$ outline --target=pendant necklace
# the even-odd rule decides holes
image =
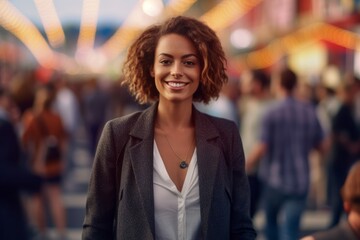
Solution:
[[[187,159],[192,145],[192,141],[190,144],[186,154],[185,159],[182,159],[174,150],[168,139],[166,134],[164,135],[167,142],[170,147],[170,148],[174,154],[180,161],[179,167],[182,169],[186,169],[189,165],[190,164],[186,162]]]

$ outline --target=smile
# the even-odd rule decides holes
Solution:
[[[181,82],[176,82],[170,81],[172,82],[167,82],[165,83],[171,87],[180,88],[185,86],[189,83]]]

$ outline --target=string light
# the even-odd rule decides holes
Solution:
[[[127,21],[115,32],[113,36],[106,41],[98,50],[103,53],[107,57],[108,61],[109,61],[119,56],[121,52],[127,48],[130,42],[134,40],[134,39],[144,28],[134,26]],[[180,15],[189,9],[197,0],[173,0],[165,7],[161,16],[168,17],[175,15]],[[142,7],[142,5],[138,5],[132,12],[128,18],[128,20],[131,19],[133,15],[138,15],[137,14],[136,10]],[[146,23],[151,25],[151,22]],[[136,19],[139,16],[135,16]]]
[[[49,42],[52,47],[58,47],[64,44],[65,40],[65,35],[58,16],[53,2],[52,0],[35,0],[35,3],[41,19],[46,34]]]
[[[142,4],[142,9],[144,13],[151,17],[156,17],[160,15],[163,10],[164,6],[162,0],[144,0]]]
[[[1,0],[0,3],[0,25],[10,32],[20,40],[28,48],[40,65],[47,68],[55,68],[57,64],[56,57],[54,53],[48,44],[34,24],[30,21],[22,14],[9,2],[5,0]]]
[[[84,0],[84,2],[82,12],[82,16],[79,35],[78,42],[78,54],[83,54],[87,51],[93,48],[95,40],[95,36],[96,32],[98,16],[99,8],[99,0]]]
[[[133,14],[140,10],[142,5],[138,4],[136,9],[131,13],[124,24],[98,49],[94,49],[95,38],[100,0],[84,0],[76,57],[80,65],[89,65],[87,60],[101,56],[101,65],[106,65],[106,63],[120,56],[123,50],[127,48],[129,44],[143,29],[144,25],[139,26],[131,24],[129,19],[137,17]],[[317,23],[298,30],[281,38],[273,40],[264,48],[249,53],[244,57],[249,65],[256,68],[262,68],[269,67],[281,58],[284,54],[288,54],[298,47],[304,44],[323,40],[351,49],[356,49],[356,45],[360,43],[360,35],[325,23]],[[22,41],[34,56],[40,65],[48,67],[59,67],[59,64],[65,64],[64,69],[72,65],[72,71],[75,72],[74,68],[77,66],[73,60],[65,56],[59,57],[59,53],[54,52],[36,27],[7,0],[0,0],[0,25],[13,34]],[[199,18],[216,31],[226,28],[237,19],[243,16],[259,4],[263,0],[224,0]],[[50,45],[56,47],[64,43],[65,39],[64,33],[57,15],[53,0],[35,0],[36,4],[48,38]],[[163,18],[167,18],[176,15],[180,15],[187,11],[197,0],[173,0],[168,3],[157,18],[152,18],[153,21]],[[144,24],[150,24],[153,22],[149,21]],[[88,59],[87,56],[92,56]]]
[[[227,27],[237,19],[243,16],[253,8],[259,4],[263,0],[250,0],[252,1],[244,0],[225,0],[227,1],[222,1],[216,6],[199,18],[205,22],[213,29],[216,31],[223,29]]]
[[[356,50],[356,46],[359,41],[360,43],[360,35],[350,31],[342,29],[338,27],[329,24],[323,23],[315,23],[315,24],[307,26],[299,30],[281,38],[277,39],[270,43],[265,47],[261,49],[248,53],[245,57],[249,65],[255,68],[265,68],[270,66],[280,59],[283,54],[287,54],[301,45],[313,42],[318,41],[324,40],[346,48]]]

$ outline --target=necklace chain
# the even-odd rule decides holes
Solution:
[[[188,156],[192,145],[192,141],[189,146],[186,154],[185,159],[182,159],[174,150],[168,139],[167,135],[165,133],[164,135],[167,142],[170,147],[170,148],[176,157],[180,160],[180,165],[178,166],[182,169],[184,169],[188,167],[190,165],[187,162]]]

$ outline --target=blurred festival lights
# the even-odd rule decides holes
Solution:
[[[96,30],[98,18],[99,6],[99,0],[86,0],[88,1],[84,1],[82,12],[81,16],[82,16],[81,20],[79,36],[78,41],[77,51],[80,52],[91,50],[94,46]]]
[[[249,1],[243,0],[224,0],[204,14],[200,19],[205,22],[213,29],[216,31],[219,31],[227,27],[236,20],[242,17],[261,2],[264,0],[253,0]]]
[[[161,17],[166,18],[171,16],[183,14],[197,1],[193,0],[172,0],[165,7],[161,0],[144,0],[140,1],[136,8],[129,14],[128,18],[108,40],[101,46],[94,50],[94,45],[100,0],[84,0],[77,49],[74,57],[68,57],[56,52],[51,47],[55,48],[61,46],[65,40],[65,36],[59,20],[52,0],[34,0],[35,2],[49,42],[49,45],[34,24],[23,15],[7,0],[0,0],[0,23],[2,26],[21,40],[30,51],[41,66],[47,68],[59,69],[68,72],[76,73],[84,71],[97,72],[103,71],[107,63],[118,57],[127,48],[129,44],[145,26],[156,23]],[[211,10],[200,18],[216,30],[220,30],[229,25],[241,15],[246,13],[252,7],[257,4],[260,0],[253,1],[239,0],[227,0],[221,2]],[[139,17],[139,9],[141,9],[141,13],[149,17]],[[21,28],[13,27],[20,23],[25,26]],[[76,68],[74,64],[78,66],[79,71],[73,70]],[[138,23],[130,20],[137,19]],[[25,36],[33,36],[31,39]],[[222,22],[217,20],[222,18]]]
[[[143,6],[144,2],[139,2],[135,7],[121,27],[101,46],[97,49],[107,57],[107,61],[111,61],[117,57],[125,50],[138,34],[142,31],[144,27],[156,23],[159,19],[153,16],[148,15],[143,11],[144,7]],[[164,19],[168,17],[182,14],[188,10],[196,1],[192,0],[171,0],[166,6],[162,8],[161,17],[162,15]]]
[[[53,2],[52,0],[37,0],[33,1],[35,2],[37,8],[43,25],[49,42],[51,46],[55,48],[63,45],[65,41],[65,35],[63,30],[58,16]]]
[[[109,63],[119,58],[137,35],[144,27],[162,20],[171,16],[183,14],[193,6],[196,0],[170,0],[165,6],[162,0],[140,0],[133,10],[129,14],[127,18],[111,37],[96,49],[94,45],[99,14],[100,0],[83,0],[83,7],[81,15],[80,31],[74,56],[68,56],[53,49],[63,46],[66,38],[52,0],[34,0],[47,37],[47,41],[42,35],[35,25],[7,0],[0,0],[0,25],[19,39],[30,51],[42,67],[56,69],[75,74],[87,72],[99,73],[104,72]],[[249,66],[253,68],[266,68],[277,62],[284,54],[290,54],[303,45],[324,40],[337,45],[358,51],[360,35],[329,24],[319,22],[315,24],[306,26],[270,42],[261,49],[254,50],[244,55]],[[259,4],[263,0],[224,0],[202,15],[199,19],[205,22],[216,31],[220,31],[228,27]],[[230,40],[235,48],[251,50],[257,38],[249,30],[241,29],[235,29],[230,35]]]
[[[251,47],[254,43],[254,37],[252,33],[249,30],[245,29],[239,29],[241,28],[234,30],[230,35],[230,41],[235,48],[240,49],[246,49]]]
[[[162,0],[144,0],[142,4],[142,9],[144,12],[146,14],[152,17],[156,17],[160,15],[163,10],[164,6]]]
[[[357,50],[357,45],[360,41],[360,35],[356,33],[325,23],[319,23],[321,22],[306,26],[283,37],[278,39],[275,39],[265,47],[261,49],[253,51],[246,55],[249,66],[256,68],[267,68],[279,60],[283,55],[290,54],[299,47],[303,46],[304,44],[315,43],[319,41],[326,41],[353,50]]]
[[[56,68],[57,66],[54,52],[52,50],[35,25],[30,21],[9,2],[5,0],[0,0],[0,25],[10,32],[20,40],[28,48],[40,65],[47,68]]]

